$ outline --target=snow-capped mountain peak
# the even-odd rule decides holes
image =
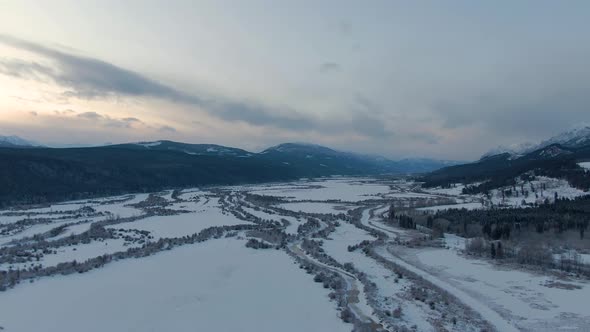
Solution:
[[[535,150],[538,145],[530,142],[524,142],[526,143],[512,144],[507,146],[503,145],[497,147],[491,150],[484,154],[481,158],[484,158],[505,153],[508,153],[513,156],[518,156]]]
[[[570,130],[562,133],[553,137],[548,140],[542,142],[539,146],[539,148],[547,146],[553,144],[560,144],[569,147],[577,147],[590,144],[590,126],[586,125],[581,125]]]
[[[527,143],[514,144],[507,146],[500,146],[487,152],[481,157],[484,158],[504,153],[508,153],[514,157],[518,157],[531,152],[556,144],[571,148],[582,147],[580,146],[590,145],[590,126],[584,124],[559,134],[537,144]]]
[[[38,144],[24,139],[18,136],[12,135],[8,136],[4,136],[0,135],[0,147],[38,147],[42,146]]]
[[[156,146],[160,145],[163,143],[160,141],[155,141],[153,142],[144,142],[134,143],[137,145],[143,146],[147,148],[153,147]]]
[[[272,152],[287,153],[299,152],[302,153],[309,153],[311,154],[319,152],[323,153],[338,154],[344,153],[320,145],[309,143],[283,143],[278,145],[270,147],[261,152],[261,154],[264,154]]]

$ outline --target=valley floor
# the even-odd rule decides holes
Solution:
[[[446,233],[443,244],[430,240],[428,230],[404,229],[384,220],[390,206],[424,212],[451,207],[482,208],[481,197],[461,195],[460,188],[423,190],[416,184],[402,179],[388,180],[365,178],[332,178],[275,184],[190,189],[85,200],[23,210],[0,210],[0,288],[0,331],[317,331],[587,331],[590,327],[590,313],[584,304],[590,293],[589,280],[551,272],[533,272],[467,255],[463,238]],[[560,195],[580,193],[560,189]]]

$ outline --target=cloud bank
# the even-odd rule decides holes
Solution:
[[[265,126],[296,131],[325,131],[329,132],[351,130],[368,137],[383,137],[389,134],[382,123],[368,115],[359,116],[350,122],[340,121],[323,121],[288,108],[272,108],[253,102],[236,101],[221,97],[216,98],[204,97],[194,93],[188,93],[149,78],[141,74],[98,59],[71,54],[10,36],[0,34],[0,42],[19,49],[28,51],[52,61],[53,67],[39,62],[16,59],[0,59],[0,73],[14,77],[38,80],[50,80],[56,84],[67,89],[64,96],[85,99],[104,98],[121,96],[157,98],[198,107],[206,111],[211,115],[225,121],[234,122],[243,122],[256,126]],[[339,66],[334,63],[327,63],[322,65],[323,70],[331,71],[338,70]],[[87,118],[98,117],[97,113],[79,114]],[[126,126],[126,123],[112,121],[113,126]],[[162,131],[173,131],[171,127],[162,127]]]

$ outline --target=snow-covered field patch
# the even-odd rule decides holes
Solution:
[[[309,213],[334,214],[345,213],[354,207],[343,205],[337,205],[328,203],[314,202],[295,202],[293,203],[287,203],[279,205],[279,207],[296,212],[302,211]]]
[[[535,180],[517,185],[515,188],[509,187],[495,189],[490,192],[492,202],[497,205],[501,204],[508,206],[521,206],[523,201],[528,204],[535,203],[540,204],[547,200],[552,203],[556,196],[559,198],[567,198],[569,199],[587,195],[588,193],[573,187],[569,184],[567,180],[552,178],[541,176],[537,176]],[[507,190],[512,190],[513,194],[510,196],[501,193]],[[521,194],[523,189],[526,195]]]
[[[590,295],[590,284],[585,282],[561,280],[547,275],[537,275],[492,264],[482,260],[466,258],[454,250],[438,249],[420,249],[396,248],[396,250],[405,260],[422,268],[446,283],[450,284],[482,302],[509,320],[520,329],[528,331],[554,331],[569,323],[578,326],[573,330],[582,331],[590,324],[590,315],[585,304],[587,299]],[[446,240],[450,244],[459,242],[457,238],[450,238]],[[566,287],[554,287],[561,284],[571,285],[571,290]]]
[[[423,190],[429,193],[435,194],[444,195],[458,196],[462,194],[462,191],[465,187],[466,186],[460,183],[456,183],[458,184],[454,184],[449,188],[436,187],[434,188],[424,188]]]
[[[217,208],[209,208],[199,212],[189,213],[185,213],[177,215],[165,216],[155,216],[142,219],[137,221],[117,224],[108,228],[115,229],[141,230],[150,232],[156,242],[159,238],[165,238],[180,237],[197,233],[206,228],[214,226],[218,226],[246,224],[246,222],[236,218],[232,215],[222,214]]]
[[[283,197],[295,200],[310,200],[314,201],[337,200],[348,202],[350,201],[355,202],[379,197],[379,195],[388,193],[390,189],[385,185],[373,182],[365,183],[366,180],[354,178],[336,178],[320,181],[310,181],[298,182],[296,186],[253,189],[252,193],[263,195]]]
[[[38,261],[31,262],[27,263],[9,264],[0,265],[0,268],[22,269],[37,266],[47,267],[48,266],[54,266],[60,263],[70,262],[74,261],[83,262],[88,259],[97,257],[103,255],[127,250],[132,247],[136,247],[139,245],[126,245],[126,242],[122,239],[111,239],[104,241],[96,241],[86,244],[81,244],[74,246],[67,246],[56,249],[56,253],[52,253],[44,254],[42,258]]]
[[[7,331],[19,332],[32,331],[100,331],[297,331],[346,331],[352,328],[337,317],[336,305],[328,300],[328,291],[316,284],[282,252],[249,250],[244,248],[244,243],[233,239],[223,239],[204,244],[187,246],[146,258],[115,263],[88,273],[39,280],[33,284],[20,286],[0,296],[0,325]]]

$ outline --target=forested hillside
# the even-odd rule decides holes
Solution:
[[[590,173],[578,165],[578,162],[588,160],[590,156],[590,146],[578,148],[568,148],[555,144],[516,158],[512,155],[507,153],[486,157],[476,162],[467,164],[447,167],[433,172],[421,178],[425,187],[434,187],[438,186],[447,187],[455,183],[466,183],[482,182],[475,186],[470,186],[469,193],[482,193],[498,187],[515,185],[515,178],[531,171],[536,175],[567,179],[573,187],[583,190],[590,190]]]

